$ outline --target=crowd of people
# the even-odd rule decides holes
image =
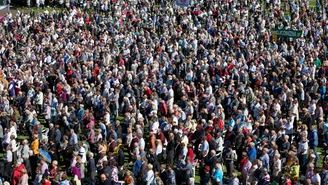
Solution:
[[[0,60],[1,64],[0,77],[0,150],[3,155],[0,164],[0,181],[6,181],[13,185],[81,185],[114,185],[122,184],[135,185],[178,185],[182,184],[219,185],[226,184],[233,185],[304,184],[326,185],[328,181],[328,156],[324,156],[328,147],[327,63],[328,27],[326,13],[327,1],[317,1],[314,8],[308,0],[271,1],[229,0],[214,1],[210,0],[190,1],[188,7],[177,6],[176,1],[120,0],[86,0],[32,1],[28,0],[25,6],[38,6],[38,10],[7,12],[0,20]],[[303,31],[301,38],[272,37],[271,29]],[[46,6],[55,6],[52,10],[42,8]]]

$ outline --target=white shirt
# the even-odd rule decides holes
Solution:
[[[156,150],[156,155],[161,154],[163,149],[162,145],[157,145]]]
[[[145,149],[145,142],[143,138],[141,138],[141,140],[140,138],[138,142],[139,148],[141,148]]]
[[[314,115],[315,114],[316,106],[315,104],[311,104],[308,108],[309,113],[312,115]]]
[[[82,163],[84,164],[86,161],[86,151],[84,147],[80,147],[78,155],[79,154],[81,157],[82,155]]]
[[[150,185],[152,182],[154,178],[154,174],[153,170],[149,170],[146,175],[146,179],[145,179],[147,183],[147,185]]]
[[[319,174],[314,174],[311,179],[311,184],[317,184],[318,183],[320,185],[321,183],[321,178]]]
[[[303,149],[306,150],[302,153],[300,154],[302,155],[306,155],[308,152],[308,143],[307,142],[303,142],[303,141],[299,143],[298,152],[299,154]]]
[[[181,139],[181,143],[184,143],[186,147],[188,144],[189,140],[187,136],[185,134]]]
[[[110,114],[108,113],[106,113],[104,117],[104,122],[106,125],[110,124]]]
[[[158,134],[157,133],[159,126],[159,122],[154,122],[151,127],[151,130],[153,130],[154,134]]]
[[[10,145],[12,152],[16,152],[18,148],[16,146],[16,140],[14,139],[10,141]]]
[[[12,136],[10,135],[14,135],[15,138],[17,138],[17,132],[14,126],[13,125],[10,129],[9,133],[11,133],[8,135]]]

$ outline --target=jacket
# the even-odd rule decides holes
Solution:
[[[97,170],[96,167],[94,158],[90,158],[88,161],[88,172],[91,173],[97,172],[95,171]]]
[[[38,139],[35,139],[31,144],[31,146],[30,147],[33,152],[34,156],[35,155],[39,154],[39,143]]]
[[[318,135],[317,130],[314,130],[310,133],[309,138],[309,145],[312,146],[318,146]]]

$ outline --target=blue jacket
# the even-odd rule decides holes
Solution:
[[[136,160],[134,163],[133,168],[133,172],[135,176],[137,176],[139,172],[142,165],[142,162],[140,160]]]
[[[318,135],[317,130],[314,130],[310,133],[309,138],[309,145],[312,146],[318,146]]]
[[[214,179],[219,179],[222,184],[223,184],[223,173],[221,169],[217,169],[215,170],[213,175]]]
[[[254,147],[250,149],[247,154],[249,157],[251,162],[255,159],[257,158],[257,153],[255,147]]]
[[[266,154],[261,157],[261,158],[263,166],[264,167],[267,169],[269,169],[269,156],[270,155]]]

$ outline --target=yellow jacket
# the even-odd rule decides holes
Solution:
[[[292,166],[290,171],[291,179],[298,178],[299,178],[300,169],[300,165],[296,165]]]
[[[116,155],[117,155],[122,144],[117,145],[114,149],[113,154]]]
[[[31,146],[30,147],[33,152],[34,156],[35,155],[39,154],[39,143],[38,139],[35,139],[31,144]]]

